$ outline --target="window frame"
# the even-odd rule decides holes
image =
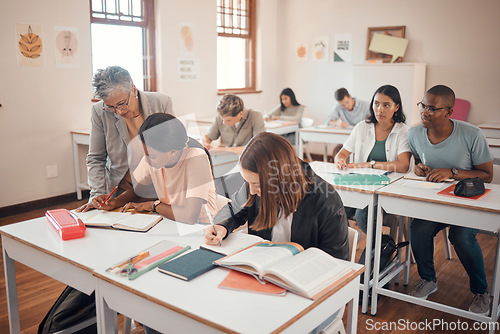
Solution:
[[[146,46],[143,52],[144,57],[143,64],[146,70],[144,74],[144,90],[157,92],[157,77],[156,56],[155,33],[155,21],[154,0],[141,0],[144,16],[144,21],[140,22],[93,17],[92,0],[89,0],[90,22],[93,23],[113,25],[118,25],[140,27],[144,29],[143,40],[146,40]],[[103,3],[107,0],[101,0]]]
[[[246,57],[248,60],[246,63],[246,71],[248,86],[243,88],[232,88],[218,89],[218,95],[231,94],[239,94],[260,93],[261,91],[256,89],[256,44],[256,14],[257,0],[248,0],[249,14],[249,23],[248,37],[244,37],[240,34],[234,34],[221,32],[217,32],[217,37],[233,37],[245,39],[248,46],[246,52],[247,52]],[[219,28],[218,24],[216,28]]]

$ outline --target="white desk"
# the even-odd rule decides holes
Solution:
[[[373,222],[375,215],[374,209],[377,205],[377,199],[376,190],[385,186],[381,185],[335,185],[332,173],[325,172],[323,171],[329,167],[335,164],[315,161],[310,163],[311,168],[322,178],[333,186],[339,194],[345,207],[346,206],[362,209],[368,206],[367,231],[366,244],[365,268],[365,273],[371,273],[371,254],[373,247],[372,243],[373,237]],[[363,291],[362,312],[366,313],[368,309],[368,297],[369,289],[372,284],[369,274],[365,274],[364,281],[359,287]],[[390,173],[389,176],[392,182],[402,178],[404,174],[400,173]],[[408,269],[409,262],[407,260],[409,255],[407,252],[405,260],[406,265],[405,280],[407,285]]]
[[[89,228],[84,238],[66,241],[61,240],[50,224],[43,217],[0,228],[3,249],[10,333],[20,333],[19,312],[14,262],[17,261],[88,294],[96,291],[98,329],[100,333],[117,332],[116,311],[123,311],[135,319],[160,330],[179,328],[185,329],[189,332],[201,332],[194,329],[212,332],[228,331],[249,332],[256,328],[256,332],[269,332],[282,329],[293,332],[306,332],[314,328],[347,302],[349,306],[349,320],[348,327],[351,333],[356,333],[359,276],[364,266],[348,263],[358,272],[336,291],[332,291],[328,298],[314,302],[290,293],[283,297],[271,296],[219,289],[215,286],[222,280],[227,270],[218,268],[188,283],[165,275],[155,270],[133,281],[105,273],[105,268],[162,240],[170,240],[195,247],[204,240],[201,231],[180,237],[176,223],[165,219],[146,233],[128,232],[116,230]],[[265,321],[256,325],[255,320],[257,316]]]
[[[500,159],[500,138],[487,138],[487,143],[488,141],[489,148],[495,159]]]
[[[328,154],[327,149],[327,143],[336,144],[343,144],[347,139],[351,133],[352,129],[347,129],[331,127],[312,127],[310,128],[303,128],[299,130],[298,142],[299,148],[298,153],[301,158],[304,152],[303,143],[306,142],[316,142],[325,143],[324,148],[324,160],[326,163]]]
[[[478,125],[478,126],[483,132],[487,138],[500,138],[500,123],[485,123]]]
[[[470,227],[493,232],[500,232],[500,185],[486,184],[485,187],[493,190],[478,200],[474,200],[438,195],[439,190],[434,189],[416,188],[404,186],[405,180],[400,180],[375,191],[378,195],[378,217],[376,227],[376,240],[375,249],[380,249],[382,222],[379,215],[382,209],[389,213],[461,226]],[[414,297],[401,293],[381,288],[391,277],[385,278],[379,282],[379,274],[377,269],[380,262],[380,252],[375,252],[374,268],[375,266],[371,311],[373,315],[377,313],[377,294],[382,294],[391,297],[474,320],[483,322],[496,321],[499,315],[499,291],[498,286],[500,279],[499,275],[500,267],[500,243],[497,242],[497,247],[492,286],[490,287],[493,298],[491,317],[489,317],[470,312],[465,310]]]
[[[80,168],[79,149],[79,145],[83,145],[87,147],[89,146],[90,136],[90,130],[82,130],[80,131],[71,131],[73,148],[74,167],[75,173],[75,178],[77,195],[77,199],[80,200],[82,199],[82,190],[86,190],[90,189],[87,182],[81,182]]]
[[[346,285],[331,293],[322,300],[314,301],[289,293],[284,296],[274,296],[222,289],[216,287],[228,273],[228,269],[218,268],[188,282],[163,274],[155,270],[134,281],[129,281],[101,270],[94,272],[99,282],[96,296],[102,324],[101,330],[105,333],[116,333],[116,312],[123,314],[159,331],[178,333],[270,333],[275,332],[306,333],[312,330],[348,302],[348,332],[356,334],[359,276],[363,267],[358,264],[347,262],[358,273],[346,281]]]
[[[103,268],[119,261],[129,254],[135,253],[146,248],[155,242],[159,242],[163,238],[155,237],[144,238],[142,233],[102,229],[87,229],[85,238],[66,241],[62,240],[44,216],[36,219],[0,227],[2,242],[10,330],[11,334],[20,333],[19,310],[15,269],[15,260],[61,282],[71,286],[89,295],[95,290],[96,282],[93,272],[95,268]]]

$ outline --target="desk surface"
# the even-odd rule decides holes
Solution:
[[[500,138],[487,138],[488,145],[491,147],[500,147]]]
[[[326,126],[315,126],[317,127],[304,128],[300,129],[300,132],[322,133],[329,134],[341,134],[350,135],[353,129],[349,128],[328,127]]]
[[[450,185],[449,182],[443,185],[442,189],[418,188],[405,186],[406,180],[398,180],[398,181],[377,190],[375,192],[379,195],[403,198],[426,202],[443,204],[453,206],[496,213],[500,213],[500,185],[494,184],[485,184],[485,188],[492,190],[489,193],[477,200],[470,199],[463,197],[455,197],[443,195],[438,195],[438,192]]]
[[[478,125],[478,127],[482,129],[487,129],[500,130],[500,123],[483,123]]]

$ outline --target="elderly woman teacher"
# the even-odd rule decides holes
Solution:
[[[104,69],[98,70],[93,79],[93,86],[95,97],[102,100],[93,105],[91,111],[91,127],[89,151],[87,157],[88,183],[91,189],[89,202],[78,209],[78,211],[86,211],[92,208],[99,208],[109,193],[117,186],[119,190],[114,193],[115,198],[108,200],[101,208],[109,210],[127,203],[127,199],[123,197],[127,190],[132,190],[132,186],[127,157],[127,146],[138,133],[140,127],[148,116],[155,113],[167,113],[173,115],[171,98],[161,93],[139,91],[134,84],[128,71],[118,66],[111,66]]]

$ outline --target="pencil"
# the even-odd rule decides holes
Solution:
[[[210,222],[212,226],[214,234],[215,234],[216,237],[217,235],[217,233],[215,229],[214,222],[211,215],[207,205],[205,204],[204,206]],[[221,246],[221,242],[219,240],[219,246]]]
[[[106,198],[103,203],[100,203],[102,204],[98,207],[101,208],[102,208],[102,207],[106,202],[112,195],[117,189],[118,187],[117,185],[113,190]]]

